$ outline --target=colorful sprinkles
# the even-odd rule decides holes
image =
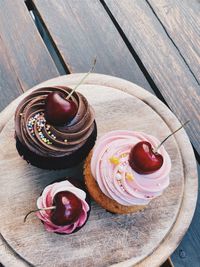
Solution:
[[[46,123],[46,118],[45,120],[44,113],[42,112],[36,114],[28,120],[27,126],[32,136],[35,137],[34,129],[35,125],[38,132],[39,138],[45,143],[49,145],[52,145],[53,143],[49,138],[45,137],[44,133],[43,135],[44,128],[46,129],[47,133],[52,139],[56,140],[58,138],[50,131],[51,127],[50,125]],[[64,139],[63,142],[66,143],[69,141],[66,139]],[[22,113],[19,115],[23,115]]]
[[[30,132],[33,137],[35,136],[33,128],[34,128],[34,125],[36,121],[36,117],[35,119],[36,114],[35,116],[30,118],[27,124],[27,126]]]
[[[120,158],[123,158],[127,157],[128,153],[124,153],[120,155]]]
[[[44,126],[46,129],[50,129],[50,125],[46,125],[46,121],[44,117],[44,113],[42,112],[36,114],[28,120],[27,126],[32,136],[35,137],[34,128],[35,124],[38,132],[38,134],[41,140],[45,143],[49,145],[52,145],[52,143],[49,139],[44,136],[43,132]],[[55,135],[51,135],[53,139],[56,139]],[[50,130],[49,133],[51,134]]]
[[[119,158],[118,158],[114,156],[113,156],[109,159],[112,164],[117,165],[121,162],[120,161]]]
[[[50,145],[53,143],[47,138],[45,138],[44,134],[41,132],[39,132],[40,139],[45,143]]]
[[[118,170],[119,172],[123,172],[124,170],[124,166],[123,165],[119,165]]]
[[[45,126],[47,131],[50,129],[50,125],[49,124],[45,124],[47,125]]]
[[[114,156],[110,157],[109,159],[110,163],[116,165],[118,169],[116,175],[115,173],[115,178],[117,181],[120,187],[122,187],[124,191],[124,189],[123,186],[121,182],[123,173],[125,171],[125,167],[128,163],[127,160],[124,160],[125,156],[126,158],[128,154],[126,153],[122,153],[124,154],[121,154],[119,158]],[[132,173],[126,172],[125,173],[125,179],[129,181],[133,181],[134,179],[134,177]],[[122,159],[121,161],[119,160]]]
[[[121,180],[122,179],[122,175],[118,172],[115,177],[117,180]]]
[[[125,178],[130,181],[134,180],[134,178],[132,174],[130,173],[126,173]]]

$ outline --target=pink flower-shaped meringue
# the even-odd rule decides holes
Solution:
[[[68,181],[66,180],[67,181],[57,182],[47,186],[43,191],[41,196],[39,197],[37,201],[37,205],[38,209],[48,208],[49,207],[53,206],[53,201],[54,197],[58,192],[67,191],[71,192],[72,193],[78,197],[81,201],[82,205],[82,211],[80,216],[78,220],[74,223],[70,225],[62,226],[58,226],[52,223],[51,220],[51,210],[42,210],[37,212],[36,214],[39,219],[43,221],[46,230],[50,232],[52,232],[68,234],[72,233],[76,228],[80,228],[85,222],[87,219],[87,213],[90,209],[88,204],[86,201],[86,193],[82,190],[76,187]]]

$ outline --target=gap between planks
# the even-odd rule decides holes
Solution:
[[[112,21],[119,33],[126,45],[132,55],[137,63],[139,67],[143,73],[145,77],[149,83],[156,95],[166,106],[168,106],[167,103],[158,89],[158,88],[151,77],[144,65],[142,61],[129,41],[126,35],[121,27],[108,7],[104,0],[99,0],[102,5]]]
[[[60,74],[61,75],[73,73],[72,72],[70,69],[70,66],[66,64],[56,45],[44,22],[42,18],[37,10],[33,1],[31,0],[25,0],[25,3],[30,13],[32,11],[35,18],[35,20],[34,22],[42,39],[43,39],[44,43],[50,54]]]

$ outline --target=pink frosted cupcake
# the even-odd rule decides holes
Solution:
[[[66,181],[56,182],[47,186],[43,191],[41,195],[37,201],[37,206],[39,210],[36,214],[39,219],[43,222],[45,229],[49,232],[53,232],[61,234],[70,234],[77,231],[84,226],[88,218],[90,209],[89,203],[90,203],[88,196],[82,189],[75,186],[69,181],[65,180]]]
[[[94,148],[86,160],[84,173],[86,185],[90,194],[98,204],[107,210],[114,213],[126,213],[135,212],[143,209],[153,199],[161,195],[169,184],[169,175],[171,167],[171,160],[163,145],[157,151],[153,151],[160,143],[155,137],[139,132],[120,130],[106,133],[103,137],[99,139]]]

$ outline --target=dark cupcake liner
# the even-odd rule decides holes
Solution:
[[[95,122],[95,126],[94,129],[92,133],[87,140],[84,145],[73,153],[67,156],[61,157],[43,157],[36,154],[23,145],[16,136],[16,147],[19,154],[25,160],[32,165],[43,169],[54,170],[69,168],[74,166],[78,164],[84,160],[88,155],[90,151],[93,147],[95,143],[97,135],[97,127]]]
[[[84,183],[83,182],[72,177],[68,178],[63,178],[56,180],[49,184],[52,184],[57,182],[61,182],[62,181],[67,180],[71,183],[76,187],[82,190],[86,193],[86,198],[85,200],[89,206],[89,209],[87,213],[87,218],[83,225],[74,229],[71,233],[66,233],[52,232],[59,235],[68,235],[78,232],[87,222],[89,218],[91,209],[91,199],[89,194],[86,188]],[[43,224],[45,223],[41,220],[41,221]],[[42,195],[42,191],[41,194],[39,195]]]

